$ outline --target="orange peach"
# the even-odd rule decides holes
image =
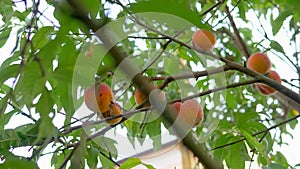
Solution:
[[[255,53],[249,57],[247,63],[247,68],[251,69],[259,73],[264,74],[268,72],[271,68],[272,64],[269,58],[266,54],[262,53]]]
[[[277,91],[273,88],[267,85],[261,83],[258,83],[254,84],[255,88],[263,95],[268,96],[276,93]],[[271,71],[266,74],[266,76],[278,82],[279,83],[281,83],[281,79],[279,75],[276,71],[271,70]]]
[[[176,114],[177,116],[179,114],[182,104],[181,102],[176,102],[172,104],[172,107],[174,111]]]
[[[164,92],[159,89],[155,89],[155,88],[150,92],[148,100],[150,102],[148,103],[143,107],[147,107],[151,106],[151,103],[153,103],[157,106],[161,107],[161,105],[159,104],[164,104],[165,98],[166,98]],[[147,98],[147,97],[144,92],[140,89],[137,89],[134,94],[136,104],[139,105],[143,103]],[[160,103],[159,100],[155,98],[158,97],[160,97],[161,98],[163,102]]]
[[[172,104],[172,108],[173,110],[177,117],[178,115],[179,120],[182,120],[182,123],[186,123],[184,125],[191,127],[195,127],[201,123],[203,119],[203,110],[201,106],[196,100],[190,99],[183,102],[184,103],[176,102]]]
[[[214,35],[211,31],[203,29],[202,29],[195,31],[192,37],[192,39],[193,45],[201,49],[206,50],[211,50],[215,44],[216,43],[216,39]]]
[[[110,103],[110,110],[107,111],[103,113],[100,113],[98,114],[100,118],[106,118],[111,117],[122,114],[121,110],[121,106],[120,105],[116,103],[112,103],[111,105]],[[110,119],[112,120],[107,120],[106,122],[111,125],[118,123],[122,120],[122,117],[118,117],[120,118]]]
[[[135,101],[137,105],[139,105],[143,103],[147,98],[147,97],[144,92],[140,89],[139,88],[137,89],[136,90],[134,94]],[[145,107],[149,107],[150,105],[150,103],[148,103],[143,106]]]
[[[113,101],[114,98],[111,90],[110,87],[103,83],[96,83],[96,84],[91,86],[86,89],[84,96],[84,100],[87,107],[91,110],[95,112],[105,112],[109,110],[110,110],[110,105]]]

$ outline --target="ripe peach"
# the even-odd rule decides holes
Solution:
[[[106,118],[111,117],[122,114],[121,110],[121,106],[119,104],[115,103],[111,103],[110,106],[110,110],[107,111],[103,113],[100,113],[98,114],[100,118]],[[118,123],[122,120],[122,117],[118,117],[120,118],[110,119],[112,120],[107,120],[106,122],[111,125]]]
[[[140,89],[139,88],[137,89],[136,90],[134,94],[135,101],[137,105],[139,105],[143,103],[147,98],[147,97],[144,92]],[[149,107],[150,105],[150,103],[148,103],[143,106],[145,107]]]
[[[203,29],[202,29],[195,31],[192,37],[192,39],[193,45],[201,49],[206,50],[211,50],[215,44],[216,43],[216,39],[214,35],[211,31]]]
[[[263,95],[268,96],[276,93],[277,91],[273,88],[267,85],[260,83],[256,83],[258,84],[254,84],[255,88]],[[278,82],[279,83],[281,83],[281,79],[277,72],[272,70],[269,72],[268,72],[266,76]]]
[[[105,112],[109,110],[110,110],[110,105],[113,101],[113,94],[110,88],[106,84],[102,83],[96,83],[96,84],[91,86],[86,89],[84,96],[84,100],[87,107],[91,110],[95,112]]]
[[[272,64],[269,58],[266,54],[262,53],[255,53],[249,57],[247,63],[247,68],[251,69],[259,73],[264,74],[268,72],[271,68]]]
[[[148,100],[150,102],[143,106],[146,107],[152,106],[151,105],[151,103],[161,108],[163,107],[161,106],[165,106],[164,100],[165,101],[166,101],[164,92],[159,89],[155,89],[155,88],[150,92]],[[136,104],[139,105],[143,103],[147,98],[147,97],[141,89],[137,89],[134,94]],[[161,98],[163,102],[159,102],[161,101],[155,97],[159,97]]]
[[[185,123],[185,125],[191,127],[195,127],[201,123],[203,119],[203,110],[201,106],[196,100],[190,99],[183,102],[184,103],[177,102],[173,103],[172,106],[173,109],[176,114],[177,117],[178,115],[179,120],[183,120],[183,123]]]
[[[182,104],[181,102],[176,102],[172,104],[172,107],[174,111],[176,114],[177,116],[179,114]]]

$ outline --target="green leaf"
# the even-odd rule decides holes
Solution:
[[[262,151],[264,151],[261,144],[257,139],[252,136],[247,132],[243,130],[241,130],[241,132],[245,137],[247,141],[247,144],[248,142],[250,148],[254,148],[260,153],[265,153]]]
[[[128,159],[121,165],[119,169],[130,169],[141,164],[142,164],[141,160],[137,158],[130,158]]]
[[[218,160],[219,160],[220,165],[224,158],[228,155],[228,147],[223,147],[218,149],[217,149],[213,151],[215,159]],[[233,134],[229,133],[224,135],[223,135],[219,138],[216,140],[214,148],[220,146],[222,146],[228,143],[229,143],[230,140],[234,137]]]
[[[5,43],[6,45],[6,43],[9,38],[10,34],[12,30],[12,28],[8,28],[3,30],[0,32],[0,48],[4,46]]]
[[[42,118],[44,117],[48,117],[51,112],[53,113],[54,111],[53,107],[54,105],[54,101],[51,95],[50,91],[47,90],[49,89],[44,88],[44,90],[37,104],[36,105],[36,112],[40,114]]]
[[[97,137],[99,138],[95,138],[93,141],[97,143],[100,148],[100,151],[105,152],[109,152],[112,158],[117,158],[118,152],[117,148],[116,148],[115,144],[117,144],[117,141],[113,139],[105,137]]]
[[[195,60],[194,58],[189,55],[188,56],[188,51],[184,48],[180,47],[180,48],[176,50],[179,51],[179,56],[178,54],[179,57],[188,61],[192,61],[197,62],[198,59]],[[178,63],[177,65],[179,65]]]
[[[50,33],[53,32],[54,28],[50,26],[47,26],[40,28],[35,34],[32,39],[33,46],[35,50],[39,49],[45,46],[50,39],[49,38]]]
[[[288,161],[287,160],[283,154],[281,152],[277,151],[276,154],[271,156],[272,161],[276,162],[277,164],[281,164],[282,167],[287,168],[289,167]]]
[[[18,61],[21,59],[20,54],[21,56],[21,52],[19,51],[15,51],[12,56],[11,56],[5,60],[3,62],[1,65],[0,69],[4,69],[11,65],[12,65],[13,62]]]
[[[14,13],[14,11],[12,7],[12,2],[9,0],[1,0],[0,3],[0,13],[2,17],[2,21],[7,24],[11,23],[11,18],[13,17]]]
[[[68,149],[64,150],[63,152],[59,153],[54,153],[52,158],[51,159],[51,165],[55,167],[55,169],[58,169],[64,161],[68,155],[69,155],[72,150]],[[61,148],[57,148],[56,150],[61,150]]]
[[[4,127],[9,121],[13,115],[17,112],[19,111],[16,109],[13,110],[8,112],[2,115],[0,113],[0,128],[3,129]]]
[[[27,124],[16,127],[18,128],[12,129],[0,130],[0,139],[1,141],[0,148],[4,148],[4,149],[12,147],[31,146],[33,146],[33,144],[37,137],[39,124],[39,121],[34,124]]]
[[[282,46],[277,42],[273,40],[272,40],[270,44],[270,47],[275,50],[279,52],[284,53],[284,50]]]
[[[36,62],[32,62],[25,65],[22,73],[15,88],[14,94],[15,94],[16,99],[21,105],[26,104],[27,107],[30,108],[33,100],[38,94],[42,92],[46,80],[41,76],[41,71],[39,66]]]
[[[59,31],[63,34],[60,35],[64,36],[70,32],[68,31],[70,31],[75,34],[81,33],[78,31],[80,30],[88,35],[89,35],[89,30],[85,24],[73,16],[71,13],[72,10],[70,6],[67,2],[63,2],[62,0],[59,7],[56,7],[53,14],[55,18],[59,21],[59,25],[61,26]],[[59,38],[61,38],[60,36]]]
[[[276,35],[279,31],[282,26],[283,23],[287,18],[288,17],[291,15],[292,15],[292,11],[283,11],[281,12],[280,12],[278,17],[274,20],[271,22],[273,35]]]
[[[245,168],[245,158],[244,160],[243,155],[244,151],[242,151],[243,142],[241,142],[231,145],[228,151],[228,157],[227,155],[226,162],[227,166],[231,169],[241,169]],[[239,138],[237,137],[233,137],[230,142],[231,142],[235,140]]]
[[[0,118],[2,118],[2,116],[5,112],[8,104],[8,101],[10,97],[10,95],[6,95],[6,96],[0,99]]]
[[[245,130],[249,132],[249,130],[248,130],[250,127],[257,128],[261,126],[262,124],[259,123],[254,121],[255,119],[259,118],[258,113],[250,111],[249,112],[241,113],[240,112],[234,113],[234,118],[236,122],[236,126],[241,129]],[[257,129],[254,131],[253,132],[257,131]]]
[[[34,161],[30,161],[24,158],[20,158],[22,159],[10,160],[5,160],[4,164],[0,164],[0,168],[11,169],[18,169],[22,168],[31,169],[37,169],[39,168],[35,162]]]
[[[26,18],[31,11],[33,9],[29,8],[28,9],[22,12],[18,11],[15,11],[14,16],[16,17],[21,21],[25,21],[26,19]]]
[[[12,146],[13,147],[17,147],[21,141],[20,140],[20,139],[15,130],[11,129],[7,129],[5,130],[0,130],[0,138],[1,142],[0,147],[1,149],[5,149],[10,150],[8,149]]]
[[[204,142],[208,140],[214,133],[218,127],[220,120],[218,117],[214,117],[213,114],[214,113],[209,113],[206,118],[206,119],[202,125],[206,127],[207,128],[207,132],[201,132],[199,136],[200,142]]]
[[[178,58],[176,57],[171,57],[173,58],[168,58],[164,59],[164,67],[165,71],[171,74],[176,74],[180,72],[181,71],[179,67],[180,63]]]
[[[139,165],[142,165],[148,168],[149,169],[155,169],[152,165],[146,164],[143,163],[140,159],[136,158],[130,158],[128,159],[121,165],[119,169],[130,169]]]
[[[277,163],[273,163],[267,166],[263,166],[262,169],[287,169],[281,165]]]
[[[52,97],[50,92],[46,89],[45,89],[42,94],[37,104],[36,105],[36,112],[40,114],[41,118],[41,123],[39,127],[38,139],[49,138],[54,136],[56,131],[54,126],[52,122],[52,120],[49,116],[50,112],[54,114],[54,108],[53,110],[54,105],[54,101]]]
[[[80,143],[78,147],[75,151],[75,152],[72,157],[71,160],[71,164],[70,168],[72,169],[76,169],[80,167],[81,168],[85,168],[84,156],[86,153],[86,140],[87,136],[85,132],[86,131],[81,131],[80,142]]]
[[[188,2],[186,1],[182,1],[162,0],[151,0],[147,1],[143,1],[138,3],[132,3],[128,9],[136,13],[149,12],[157,12],[158,16],[163,16],[159,13],[171,14],[170,15],[176,16],[185,20],[188,21],[194,25],[198,26],[199,28],[204,27],[208,27],[201,23],[201,19],[200,15],[196,12],[191,10],[191,9]],[[154,16],[155,13],[150,14]]]
[[[227,94],[226,95],[226,103],[228,107],[228,108],[233,109],[234,109],[237,104],[238,104],[236,98],[236,97],[233,90],[226,90]]]
[[[240,3],[238,5],[239,10],[238,10],[240,18],[244,20],[243,21],[247,22],[246,15],[245,7],[246,5],[245,6],[244,1],[239,1]]]
[[[107,152],[106,155],[106,157],[101,154],[99,154],[100,161],[102,165],[103,168],[106,169],[114,169],[115,165],[111,160],[107,159],[107,156],[109,156]]]
[[[53,70],[53,62],[57,55],[57,53],[59,45],[62,45],[58,42],[59,41],[55,39],[50,41],[43,46],[37,54],[38,57],[40,61],[40,63],[45,72],[46,77],[50,71],[51,73]]]
[[[97,15],[99,13],[100,7],[100,3],[102,3],[98,1],[100,0],[91,0],[85,1],[87,0],[81,0],[81,4],[82,2],[83,4],[90,14],[93,19],[95,19]]]
[[[11,65],[6,67],[2,66],[4,67],[1,66],[0,69],[0,75],[1,73],[0,80],[0,84],[2,84],[7,80],[10,78],[16,77],[18,74],[20,69],[20,65],[16,64]]]
[[[161,136],[161,122],[159,118],[157,118],[157,119],[151,122],[144,124],[146,125],[145,127],[145,131],[153,141],[153,146],[154,150],[158,150],[160,149],[162,145]]]
[[[92,169],[97,167],[98,159],[99,150],[97,148],[91,147],[92,148],[87,148],[86,157],[88,166]]]

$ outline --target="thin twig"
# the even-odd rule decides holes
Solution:
[[[128,36],[128,38],[139,39],[170,39],[167,37],[148,37],[134,36]]]
[[[227,89],[237,87],[251,84],[259,82],[259,80],[253,79],[254,80],[250,80],[242,82],[230,84],[226,86],[224,86],[212,89],[206,91],[193,95],[180,99],[174,100],[171,102],[169,103],[173,103],[181,101],[182,102],[186,100],[192,99],[198,97],[199,97],[210,94],[216,92]]]
[[[162,45],[162,49],[158,55],[147,65],[141,73],[142,74],[152,66],[162,55],[166,49],[168,45],[172,42],[172,40],[168,40],[167,42]],[[182,30],[178,32],[172,37],[175,38],[180,35],[183,31],[184,30]]]
[[[223,3],[225,1],[218,1],[217,3],[213,5],[205,11],[200,14],[201,17],[205,16],[206,14],[210,12],[215,8]]]
[[[161,90],[165,88],[169,83],[174,81],[177,80],[191,78],[195,78],[196,80],[201,77],[211,75],[218,73],[225,72],[231,69],[229,67],[225,65],[225,66],[218,67],[203,71],[196,72],[192,72],[182,73],[177,75],[171,76],[153,77],[148,78],[153,81],[160,80],[165,80],[162,85],[161,84],[159,88],[161,89]]]
[[[73,149],[70,154],[66,157],[62,164],[60,165],[58,169],[62,169],[65,168],[65,167],[67,163],[72,157],[75,152],[79,146],[80,144],[80,142],[79,142],[77,143],[76,143],[74,147],[73,148]]]
[[[239,44],[236,46],[239,46],[244,55],[248,58],[250,55],[249,51],[246,46],[246,45],[240,35],[236,25],[231,14],[227,5],[225,7],[225,12],[227,15],[230,22],[232,29],[233,27],[234,33],[236,39],[235,43],[236,42]]]
[[[271,130],[281,126],[285,124],[295,120],[300,117],[300,114],[298,114],[298,115],[282,122],[278,123],[278,124],[271,127],[265,130],[258,132],[254,134],[252,134],[253,137],[258,135],[267,133]],[[219,146],[216,147],[211,149],[210,151],[212,151],[222,148],[232,145],[233,145],[242,141],[246,140],[245,136],[244,138],[243,138],[239,140],[235,141]]]

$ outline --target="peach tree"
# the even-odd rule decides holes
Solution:
[[[161,149],[166,140],[184,144],[192,152],[199,162],[198,167],[202,165],[208,168],[226,168],[240,169],[255,162],[264,169],[283,168],[295,168],[300,165],[290,165],[284,154],[274,147],[285,143],[285,139],[298,123],[300,97],[299,26],[300,13],[297,8],[300,4],[297,0],[282,1],[278,0],[267,1],[259,0],[246,1],[236,0],[190,0],[186,1],[154,0],[143,1],[95,0],[63,0],[59,1],[31,0],[0,0],[1,23],[0,40],[1,51],[0,84],[0,164],[2,168],[44,168],[45,166],[55,168],[112,168],[116,166],[123,168],[130,168],[141,165],[147,168],[155,168],[155,165],[146,164],[137,158],[128,158],[149,148],[157,151]],[[191,118],[197,121],[189,126],[179,118],[201,111],[199,117]],[[254,60],[248,62],[248,58],[255,53],[261,53],[269,58]],[[103,83],[110,88],[109,92],[99,92],[96,84]],[[135,95],[136,90],[142,90],[144,97],[137,105]],[[171,107],[173,103],[181,104],[182,113]],[[84,95],[89,92],[98,96],[92,99]],[[48,164],[43,163],[44,158],[50,159]],[[100,110],[100,104],[104,104],[105,110]],[[264,71],[259,69],[267,65]]]

